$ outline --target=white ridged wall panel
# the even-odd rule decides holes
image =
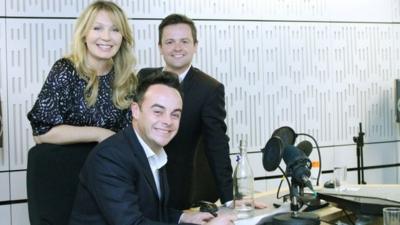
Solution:
[[[352,144],[352,137],[358,133],[358,122],[363,122],[367,141],[385,141],[395,139],[398,134],[395,120],[393,83],[397,76],[392,71],[392,56],[398,49],[393,44],[393,25],[358,25],[329,24],[265,23],[257,22],[250,24],[239,22],[209,22],[199,21],[199,50],[195,62],[199,67],[213,75],[226,85],[226,100],[228,132],[231,139],[231,145],[235,151],[241,138],[247,139],[249,146],[257,148],[262,147],[268,139],[273,130],[282,125],[290,125],[298,132],[304,132],[314,135],[321,145],[340,144]]]
[[[28,215],[28,207],[27,203],[18,203],[20,204],[15,204],[11,205],[11,211],[12,221],[12,225],[28,225],[29,223],[29,218],[26,216],[20,216],[23,215]],[[2,223],[1,225],[3,225]],[[6,223],[5,225],[7,225]]]
[[[392,9],[392,20],[395,22],[399,22],[400,20],[400,1],[396,0],[391,0],[391,4],[390,2]]]
[[[6,1],[7,9],[7,16],[14,17],[12,16],[42,17],[77,17],[79,14],[91,1],[85,0],[59,0],[55,1],[41,0],[32,0],[28,1],[24,0],[1,0]]]
[[[321,24],[265,23],[257,22],[246,25],[246,22],[212,22],[198,21],[199,33],[199,48],[194,64],[212,75],[225,84],[228,133],[232,150],[236,151],[240,138],[246,138],[250,149],[258,149],[263,146],[275,128],[285,125],[290,125],[298,132],[305,132],[314,135],[321,145],[353,143],[351,137],[358,133],[358,122],[363,122],[368,141],[384,141],[396,139],[397,133],[393,104],[394,100],[394,90],[393,83],[396,76],[392,71],[392,56],[397,51],[393,44],[393,25],[363,25]],[[20,169],[25,167],[25,152],[32,144],[30,127],[25,115],[31,107],[51,66],[55,60],[66,53],[72,30],[72,23],[68,20],[54,20],[45,23],[40,20],[25,22],[18,20],[9,20],[11,28],[7,30],[8,46],[15,46],[7,51],[8,73],[9,104],[10,138],[12,168]],[[138,68],[148,66],[160,66],[162,62],[156,46],[156,26],[153,21],[132,21],[137,38],[136,50],[139,61]]]
[[[158,67],[164,64],[163,62],[157,46],[158,46],[158,25],[160,21],[146,20],[131,20],[132,28],[134,32],[135,40],[135,47],[136,45],[135,51],[138,62],[137,69],[145,67]]]
[[[9,205],[1,205],[0,208],[0,219],[1,217],[0,225],[11,225],[11,206]],[[26,217],[26,215],[25,214],[21,214],[17,216],[22,216]],[[15,225],[14,223],[13,225]]]
[[[1,173],[0,174],[0,201],[6,201],[10,200],[10,187],[9,183],[10,177],[9,173],[3,172]]]
[[[279,20],[344,21],[357,21],[384,22],[394,20],[399,20],[398,1],[394,0],[338,0],[334,1],[326,0],[277,0],[273,1],[257,0],[156,0],[150,1],[146,0],[115,0],[126,12],[129,17],[140,18],[162,18],[171,12],[178,12],[187,14],[194,18],[209,19],[224,19]],[[59,17],[77,17],[83,8],[91,1],[87,0],[72,0],[51,1],[43,0],[29,1],[21,0],[1,0],[6,1],[7,7],[7,16],[51,17],[55,14]]]
[[[394,101],[394,79],[398,78],[398,74],[392,72],[391,67],[393,63],[392,54],[397,50],[393,45],[392,31],[393,25],[366,25],[362,24],[348,25],[343,25],[337,24],[332,26],[331,57],[330,63],[334,89],[331,103],[335,106],[333,112],[335,116],[334,121],[343,121],[336,124],[332,138],[333,136],[340,143],[345,143],[347,139],[358,132],[358,122],[363,122],[364,129],[369,142],[374,141],[380,141],[396,139],[398,135],[397,127],[395,123],[395,113],[393,105]]]
[[[65,55],[68,48],[73,26],[73,21],[69,20],[33,20],[29,21],[17,19],[8,19],[7,41],[9,47],[7,51],[8,68],[8,87],[10,95],[8,101],[9,118],[10,126],[9,132],[10,134],[9,139],[11,148],[10,155],[11,169],[22,169],[26,168],[26,152],[33,144],[32,137],[32,133],[29,122],[26,118],[26,114],[31,108],[37,96],[52,65],[60,56]]]
[[[26,188],[26,171],[19,171],[11,173],[10,177],[10,181],[11,199],[14,199],[12,200],[18,199],[22,200],[27,198]]]
[[[333,1],[329,0],[326,0],[326,8],[329,14],[329,20],[338,21],[344,21],[353,22],[357,21],[380,22],[386,22],[392,20],[392,14],[396,14],[396,8],[392,6],[397,6],[398,1],[392,0],[386,0],[382,1],[376,0],[337,0]]]
[[[0,16],[2,17],[6,15],[5,10],[6,4],[6,0],[0,0]]]
[[[7,140],[9,130],[7,129],[8,125],[7,103],[7,76],[6,69],[7,65],[6,54],[6,38],[5,19],[0,19],[0,101],[1,107],[0,118],[2,127],[0,127],[1,131],[0,134],[0,138],[4,137],[2,140],[2,146],[0,146],[0,171],[7,170],[9,167],[8,148],[5,146],[8,146],[8,138]]]

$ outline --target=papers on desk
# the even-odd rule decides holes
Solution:
[[[290,203],[287,202],[282,204],[279,208],[267,208],[267,210],[263,209],[255,210],[255,216],[247,219],[236,220],[234,225],[258,225],[270,220],[275,214],[286,212],[290,212]]]

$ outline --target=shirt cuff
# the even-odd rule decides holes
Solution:
[[[223,207],[229,208],[233,208],[233,200],[232,200],[225,202],[223,205]]]
[[[181,222],[181,220],[183,216],[184,212],[180,215],[178,222],[179,225]]]

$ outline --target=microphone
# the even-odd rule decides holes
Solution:
[[[311,190],[314,191],[312,184],[309,179],[309,178],[311,174],[310,170],[311,162],[303,151],[299,150],[296,146],[289,145],[284,148],[283,155],[283,159],[286,165],[287,165],[286,169],[286,173],[288,176],[292,176],[292,179],[297,182],[297,183],[302,184],[307,187]]]
[[[303,141],[296,145],[296,147],[305,153],[306,156],[309,157],[313,149],[313,147],[311,143],[312,142],[310,142],[306,140]]]

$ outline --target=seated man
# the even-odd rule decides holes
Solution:
[[[167,207],[168,197],[169,192],[166,177],[165,165],[167,160],[163,147],[176,135],[179,125],[182,108],[182,99],[177,76],[168,72],[158,72],[158,74],[142,80],[138,85],[136,95],[131,106],[132,114],[132,126],[128,127],[97,145],[89,155],[80,173],[78,189],[69,225],[118,225],[143,224],[147,225],[178,224],[216,224],[221,225],[232,224],[236,216],[225,214],[214,218],[210,213],[192,212],[182,212]]]

